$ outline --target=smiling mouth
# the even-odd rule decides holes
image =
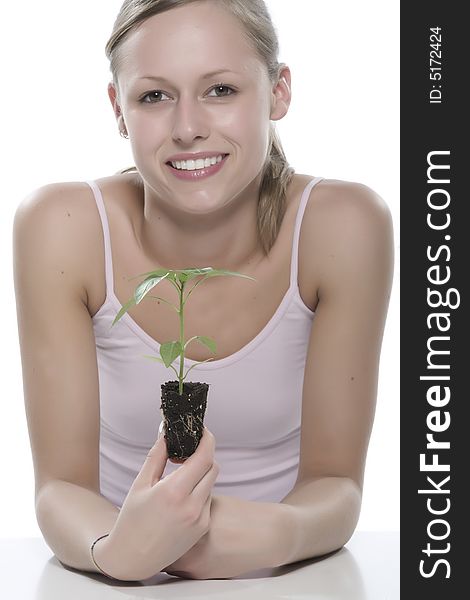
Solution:
[[[207,169],[221,163],[229,154],[219,154],[221,155],[209,157],[205,159],[198,159],[194,160],[190,159],[178,161],[167,161],[167,165],[179,171],[185,171],[189,172],[194,171]]]

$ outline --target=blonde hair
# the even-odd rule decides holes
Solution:
[[[286,198],[287,188],[295,172],[293,168],[289,166],[274,124],[270,123],[270,139],[266,160],[263,167],[257,209],[257,231],[263,251],[267,255],[276,241],[286,208]],[[266,66],[270,81],[274,84],[277,82],[283,64],[278,62],[279,44],[276,32],[264,0],[210,0],[221,2],[221,5],[235,16],[243,26],[244,33],[262,61]],[[123,59],[119,49],[129,33],[139,24],[154,15],[201,0],[125,0],[121,7],[105,49],[109,61],[114,84],[118,90],[118,76]],[[123,173],[137,171],[135,166],[119,171]]]

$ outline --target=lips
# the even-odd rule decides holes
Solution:
[[[197,181],[216,174],[222,169],[226,162],[229,155],[226,153],[221,161],[207,167],[206,166],[196,169],[179,169],[172,166],[171,162],[167,163],[166,165],[174,176],[179,179],[189,181]]]
[[[210,157],[195,159],[182,160],[180,161],[178,160],[167,163],[170,166],[179,170],[199,170],[204,168],[208,168],[223,161],[228,155],[219,154],[217,157]]]

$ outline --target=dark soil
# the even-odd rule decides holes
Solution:
[[[179,396],[179,381],[170,381],[161,385],[161,407],[164,417],[164,436],[166,440],[168,455],[170,459],[184,460],[193,454],[197,447],[203,434],[204,424],[204,417],[206,409],[209,384],[199,382],[183,382],[183,394]]]

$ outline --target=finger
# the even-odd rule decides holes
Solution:
[[[213,492],[213,487],[219,473],[219,467],[218,463],[214,462],[212,467],[198,483],[194,488],[191,495],[197,499],[202,503],[207,501],[211,496]]]
[[[149,451],[141,468],[134,482],[135,486],[152,486],[154,482],[159,480],[163,473],[168,457],[166,444],[163,434],[157,440],[153,447]]]
[[[203,509],[201,513],[201,518],[205,520],[209,520],[210,518],[211,509],[212,503],[212,494],[210,493],[205,501]]]
[[[215,439],[212,433],[205,427],[204,432],[200,442],[195,452],[175,471],[171,474],[174,482],[173,485],[177,486],[183,494],[187,495],[191,493],[195,487],[212,467],[214,462]]]
[[[209,531],[210,525],[212,500],[212,496],[210,493],[209,495],[202,505],[199,515],[197,523],[201,528],[202,534],[201,532],[201,537],[205,535]]]

